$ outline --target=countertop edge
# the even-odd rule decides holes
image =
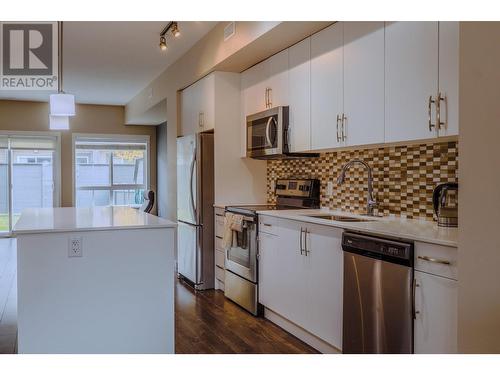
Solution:
[[[257,214],[262,215],[291,220],[310,223],[313,224],[333,227],[353,231],[386,236],[420,242],[456,248],[458,247],[458,242],[445,240],[441,239],[418,236],[404,233],[404,229],[400,232],[396,232],[388,230],[362,228],[356,225],[356,223],[350,223],[334,221],[329,222],[325,220],[311,218],[304,216],[290,213],[290,214],[285,213],[282,209],[281,211],[257,211]],[[377,222],[383,222],[384,219],[378,219]],[[390,218],[385,220],[398,220]]]
[[[171,222],[173,223],[154,225],[141,225],[119,226],[88,227],[74,228],[55,228],[57,229],[49,228],[30,229],[22,230],[13,230],[12,233],[13,236],[28,234],[44,234],[57,233],[80,232],[109,231],[120,230],[127,230],[150,229],[174,229],[178,227],[177,223]]]

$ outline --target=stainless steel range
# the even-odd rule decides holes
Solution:
[[[319,208],[320,188],[320,181],[316,179],[281,179],[276,181],[276,189],[277,203],[271,205],[267,204],[247,206],[226,206],[226,212],[243,215],[242,231],[237,233],[231,247],[226,250],[225,259],[225,296],[255,315],[259,315],[258,294],[258,219],[257,211],[270,210]]]

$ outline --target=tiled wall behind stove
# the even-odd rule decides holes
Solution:
[[[336,181],[343,165],[352,159],[361,159],[368,163],[373,169],[375,199],[378,203],[375,214],[400,216],[433,220],[432,194],[434,187],[441,182],[457,182],[458,156],[458,142],[439,143],[394,146],[371,149],[322,153],[319,158],[311,158],[284,160],[268,160],[267,165],[267,186],[269,203],[275,203],[276,198],[272,188],[277,178],[318,178],[321,182],[321,206],[357,213],[366,213],[367,173],[361,165],[355,165],[347,171],[344,184],[339,186]],[[327,196],[327,181],[333,182],[333,196]]]

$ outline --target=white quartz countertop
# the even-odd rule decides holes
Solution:
[[[386,236],[447,246],[457,247],[458,237],[458,229],[438,227],[437,223],[429,221],[390,217],[376,218],[378,217],[368,218],[373,221],[361,222],[343,222],[305,216],[308,215],[338,215],[358,217],[367,217],[360,215],[354,215],[349,213],[325,209],[302,209],[300,210],[285,210],[257,211],[258,214],[324,225],[376,235]]]
[[[63,208],[50,208],[28,209],[23,211],[13,230],[14,234],[42,233],[53,232],[88,231],[104,230],[127,229],[174,228],[178,225],[176,223],[129,207],[99,207],[87,208],[65,207]]]

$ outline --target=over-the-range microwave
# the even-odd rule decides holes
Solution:
[[[260,159],[297,158],[318,156],[318,154],[298,153],[293,153],[289,151],[289,106],[278,106],[258,113],[247,116],[246,121],[247,126],[246,147],[246,153],[247,157]]]

